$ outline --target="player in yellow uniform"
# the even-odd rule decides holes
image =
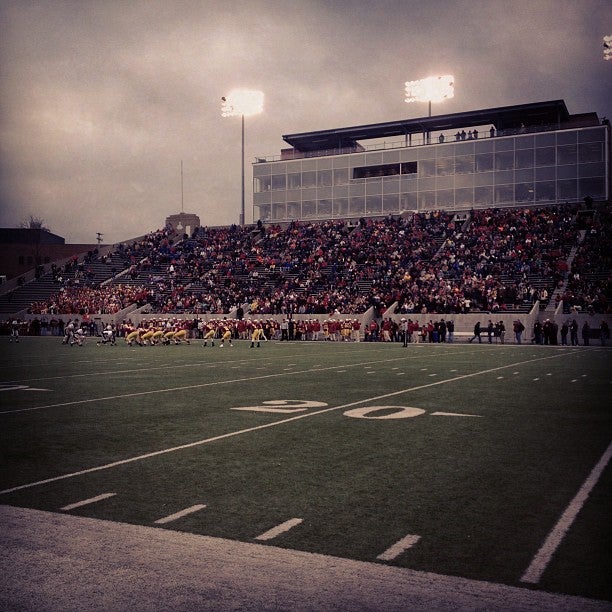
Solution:
[[[258,349],[260,346],[260,341],[262,337],[265,337],[263,327],[260,322],[256,322],[253,328],[251,336],[251,343],[250,348],[255,347],[255,342]]]
[[[224,348],[224,343],[227,339],[229,342],[230,347],[233,347],[232,340],[231,341],[232,333],[230,327],[227,325],[223,325],[222,328],[222,334],[221,339],[220,348]]]
[[[216,328],[211,320],[211,322],[206,323],[205,327],[204,340],[203,346],[206,347],[209,339],[211,343],[211,346],[215,346],[214,340],[216,333]]]

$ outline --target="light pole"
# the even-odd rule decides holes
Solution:
[[[263,103],[264,95],[261,91],[241,89],[236,89],[221,98],[222,102],[221,112],[223,117],[237,116],[241,116],[241,210],[239,223],[242,227],[245,223],[245,116],[260,114],[263,110]]]

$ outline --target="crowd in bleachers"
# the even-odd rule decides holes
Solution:
[[[115,313],[130,303],[149,304],[153,313],[222,314],[243,306],[252,315],[292,314],[361,314],[373,306],[380,317],[394,303],[398,314],[419,313],[455,314],[479,311],[497,312],[547,299],[566,276],[569,250],[578,243],[577,206],[535,208],[474,210],[467,218],[455,218],[454,213],[434,212],[397,217],[363,218],[353,224],[343,221],[293,222],[284,227],[278,225],[195,229],[193,235],[174,239],[171,228],[158,230],[130,244],[120,245],[117,250],[127,265],[121,273],[113,269],[109,285],[89,288],[86,283],[63,287],[53,299],[32,305],[35,313]],[[600,312],[608,310],[608,279],[586,280],[594,265],[606,271],[610,271],[610,211],[602,211],[595,215],[573,264],[565,299]],[[533,279],[542,279],[538,287]]]

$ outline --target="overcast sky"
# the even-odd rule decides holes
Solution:
[[[221,96],[237,86],[265,92],[264,114],[246,119],[246,221],[252,220],[251,162],[255,156],[279,155],[285,134],[425,116],[428,105],[404,103],[404,82],[437,73],[455,76],[455,98],[432,108],[432,115],[564,98],[570,113],[597,112],[600,118],[612,116],[612,61],[603,60],[602,36],[612,33],[612,1],[603,0],[211,0],[0,0],[0,227],[16,227],[34,215],[68,242],[93,243],[99,231],[110,244],[163,227],[166,215],[181,212],[181,159],[184,173],[184,211],[198,214],[204,226],[238,223],[240,208],[240,118],[221,118]]]

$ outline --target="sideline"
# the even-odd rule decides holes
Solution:
[[[410,610],[435,610],[441,612],[464,610],[515,610],[550,612],[610,610],[610,602],[403,568],[381,563],[352,560],[250,542],[242,542],[164,529],[0,505],[0,533],[2,537],[0,610],[172,610],[176,612],[200,610],[335,610],[403,612]]]
[[[295,421],[319,415],[397,396],[414,391],[441,385],[535,362],[564,357],[563,353],[550,356],[541,357],[509,364],[458,376],[452,378],[429,383],[359,400],[349,403],[301,414],[269,423],[227,433],[181,445],[152,452],[94,467],[13,487],[0,491],[1,495],[87,474],[114,468],[123,465],[170,453],[191,448],[253,432],[274,427]],[[256,378],[269,378],[297,373],[292,371],[291,373],[268,375]],[[198,388],[218,383],[208,383],[199,385],[192,385],[186,388]],[[307,369],[306,372],[321,371],[335,368]],[[244,380],[254,380],[251,378],[225,382],[238,382]],[[145,392],[133,395],[141,395]]]

